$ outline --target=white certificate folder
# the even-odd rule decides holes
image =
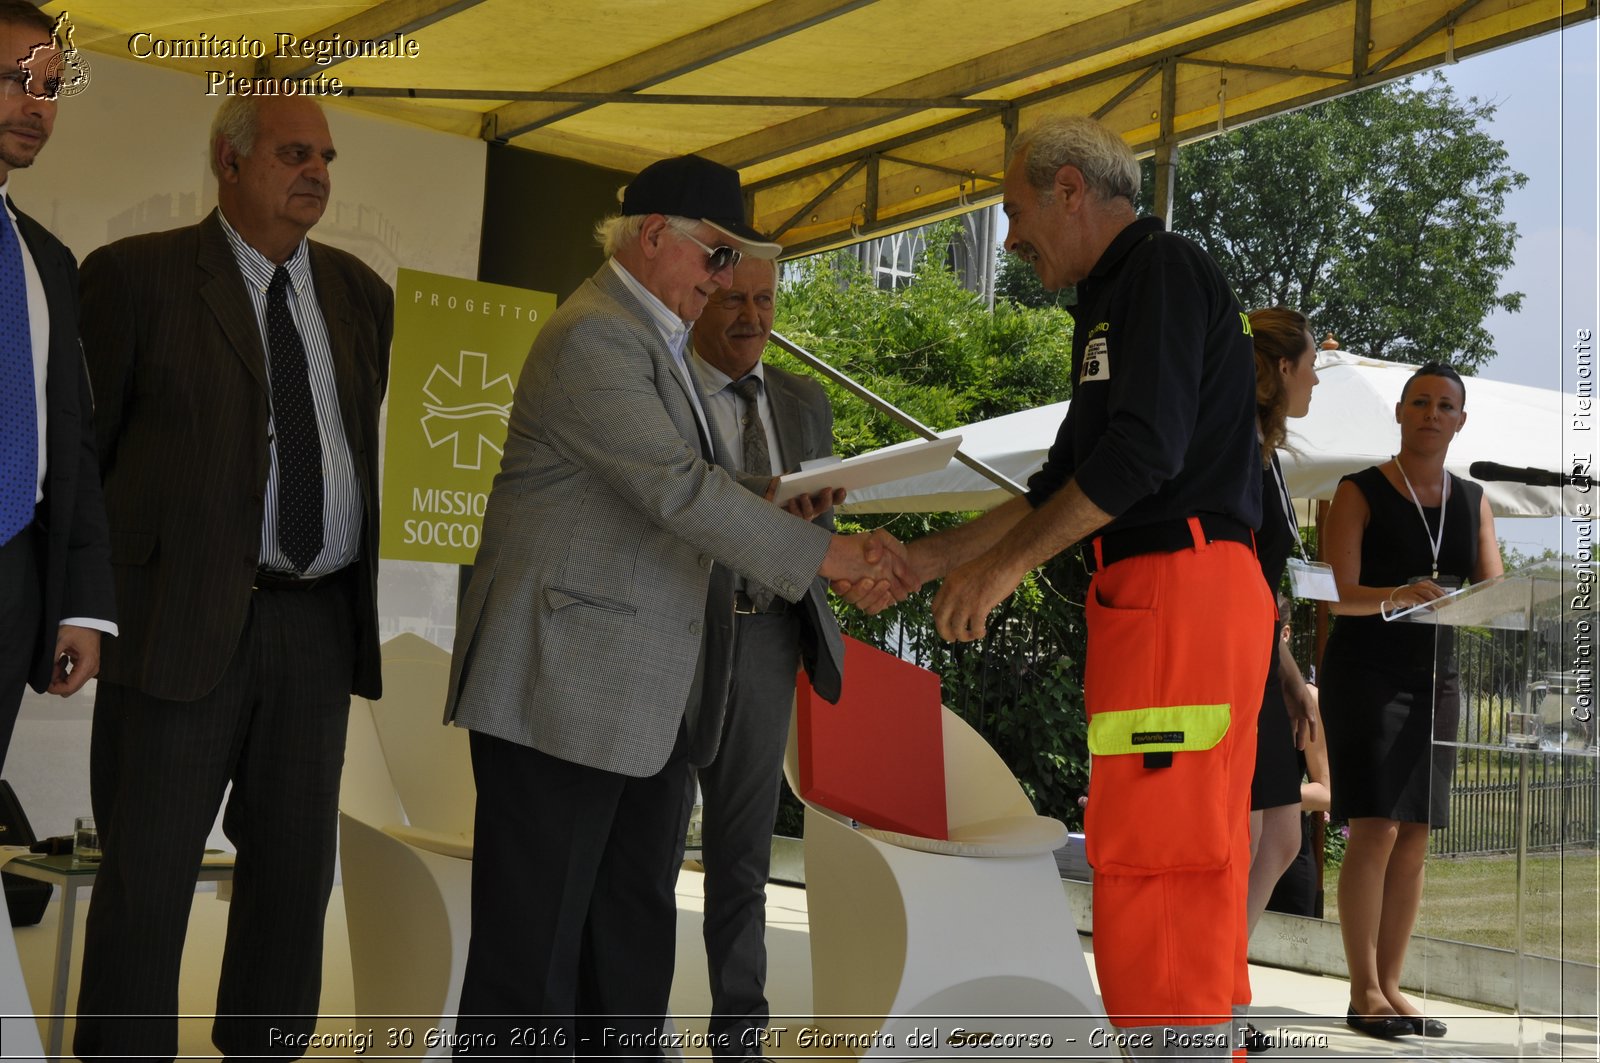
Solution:
[[[797,496],[814,493],[825,488],[842,488],[852,491],[942,470],[950,463],[962,440],[962,436],[955,435],[911,444],[899,444],[829,464],[780,476],[774,501],[780,505]]]

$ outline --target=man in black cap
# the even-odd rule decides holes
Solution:
[[[472,1053],[657,1056],[673,973],[676,871],[689,809],[687,777],[691,752],[714,751],[721,720],[699,710],[707,628],[732,627],[732,584],[711,579],[714,561],[797,602],[816,576],[875,579],[885,597],[899,566],[900,546],[885,534],[839,536],[764,501],[769,474],[754,492],[717,465],[705,415],[685,360],[689,328],[744,254],[772,258],[779,250],[746,226],[737,172],[693,155],[652,164],[624,190],[621,213],[596,228],[609,261],[561,306],[536,339],[518,385],[500,470],[488,502],[481,547],[461,611],[445,717],[469,729],[477,793],[471,937],[456,1034]]]

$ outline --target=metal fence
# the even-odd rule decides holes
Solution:
[[[1528,638],[1519,632],[1460,630],[1457,651],[1462,693],[1462,713],[1457,737],[1460,747],[1451,787],[1451,826],[1434,834],[1432,852],[1443,854],[1512,852],[1517,846],[1519,788],[1525,783],[1529,851],[1570,847],[1594,848],[1600,836],[1596,797],[1600,787],[1594,730],[1575,724],[1563,707],[1562,675],[1526,661]],[[1507,741],[1508,712],[1525,711],[1549,720],[1535,750],[1513,750]]]

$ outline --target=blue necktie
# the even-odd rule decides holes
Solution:
[[[8,543],[33,521],[38,485],[38,426],[32,346],[21,248],[17,233],[0,197],[0,544]]]

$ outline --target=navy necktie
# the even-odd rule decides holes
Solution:
[[[305,349],[286,302],[288,271],[280,265],[276,270],[267,293],[266,322],[270,364],[273,418],[278,464],[277,507],[278,544],[281,551],[302,574],[320,554],[324,542],[322,453]]]
[[[38,485],[38,427],[32,343],[20,240],[0,197],[0,544],[8,543],[33,521]]]

